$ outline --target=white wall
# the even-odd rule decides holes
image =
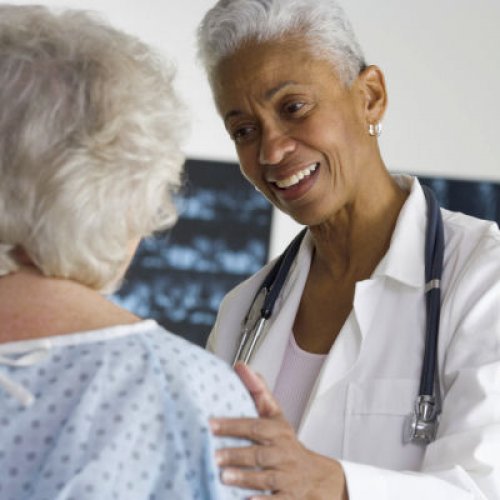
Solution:
[[[376,63],[385,71],[389,92],[389,108],[384,124],[381,146],[388,169],[460,178],[476,178],[500,181],[500,99],[499,95],[500,69],[500,0],[421,0],[412,2],[399,0],[343,0],[343,4],[351,19],[369,63]],[[41,0],[42,5],[69,6],[102,12],[114,25],[135,34],[169,54],[178,66],[178,88],[190,109],[193,130],[185,148],[189,157],[236,161],[233,148],[215,112],[204,76],[195,59],[195,29],[203,14],[215,2],[206,0]],[[272,230],[271,256],[276,255],[299,227],[284,215],[276,214]],[[8,3],[26,4],[37,1],[12,0]]]

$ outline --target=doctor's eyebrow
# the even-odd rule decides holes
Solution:
[[[265,92],[264,97],[266,100],[270,100],[274,95],[284,88],[291,85],[296,85],[298,82],[292,80],[288,80],[288,81],[283,82]]]
[[[268,90],[264,94],[264,100],[269,101],[277,93],[284,88],[288,86],[298,84],[298,82],[292,80],[288,80],[283,82]],[[225,123],[229,118],[243,114],[241,110],[236,109],[226,112],[223,119]]]

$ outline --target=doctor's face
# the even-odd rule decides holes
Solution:
[[[285,41],[246,45],[219,63],[213,85],[216,104],[229,134],[235,144],[242,172],[275,206],[303,224],[314,225],[324,222],[355,200],[362,183],[366,181],[362,176],[365,164],[369,163],[370,137],[367,132],[368,124],[365,114],[365,96],[356,82],[349,88],[340,83],[332,63],[313,57],[301,39],[289,39]]]

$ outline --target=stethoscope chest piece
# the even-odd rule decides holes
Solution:
[[[421,395],[416,398],[414,413],[407,416],[404,428],[404,432],[403,439],[404,443],[408,443],[413,442],[417,444],[427,445],[435,440],[438,426],[438,419],[440,411],[440,405],[438,405],[434,396]]]

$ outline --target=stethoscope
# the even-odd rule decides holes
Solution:
[[[425,267],[426,327],[425,346],[419,391],[415,402],[414,413],[407,417],[403,438],[405,442],[412,442],[427,444],[435,440],[438,424],[438,418],[441,411],[441,402],[437,364],[437,349],[441,300],[440,285],[443,264],[444,242],[443,225],[439,205],[433,192],[427,186],[422,186],[425,195],[427,207],[427,221],[425,247]],[[280,294],[291,267],[299,250],[300,245],[307,231],[305,227],[293,240],[281,255],[265,278],[255,296],[243,323],[241,337],[233,363],[240,361],[248,363],[266,332],[266,324],[273,312],[276,300]]]

